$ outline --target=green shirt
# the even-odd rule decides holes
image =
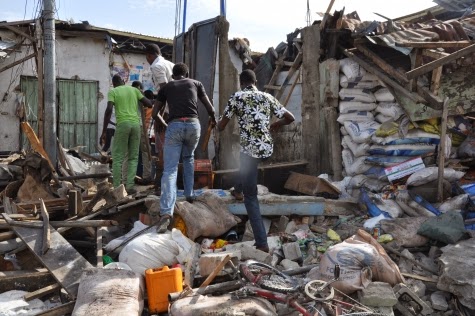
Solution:
[[[141,92],[137,89],[131,86],[122,85],[115,88],[109,91],[108,96],[108,101],[114,103],[116,119],[117,124],[124,122],[133,122],[140,123],[140,118],[138,114],[137,107],[137,101],[144,97]]]

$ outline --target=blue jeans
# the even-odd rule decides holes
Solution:
[[[194,194],[193,190],[194,180],[194,152],[198,144],[201,130],[199,120],[185,122],[170,122],[166,130],[164,149],[163,148],[164,165],[164,169],[161,181],[160,215],[173,215],[173,211],[176,200],[177,183],[176,185],[178,165],[181,155],[183,160],[183,173],[184,193],[185,197],[192,197]]]
[[[239,182],[235,188],[237,192],[242,192],[244,196],[244,202],[250,223],[253,231],[256,247],[263,247],[267,246],[267,235],[260,211],[259,202],[257,196],[258,191],[257,189],[258,165],[261,159],[252,157],[241,152],[240,157]]]

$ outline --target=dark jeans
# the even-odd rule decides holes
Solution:
[[[259,202],[257,196],[258,191],[257,189],[258,165],[261,159],[252,157],[244,153],[240,153],[240,159],[239,182],[235,188],[237,192],[242,192],[244,196],[244,202],[248,216],[253,232],[255,240],[255,247],[263,247],[267,246],[267,237],[260,210]]]

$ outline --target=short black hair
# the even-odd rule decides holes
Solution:
[[[116,74],[112,77],[112,81],[113,85],[120,85],[124,83],[124,82],[122,78],[119,74]]]
[[[152,90],[145,90],[143,94],[144,94],[144,96],[150,100],[154,99],[154,95]]]
[[[132,87],[138,88],[139,90],[143,89],[143,86],[141,82],[139,81],[133,81],[132,83]]]
[[[178,63],[174,65],[173,70],[173,75],[176,76],[186,76],[189,71],[189,70],[188,66],[184,63]]]
[[[161,55],[161,51],[158,45],[154,44],[147,44],[145,48],[145,53],[147,54],[158,55],[156,56]]]
[[[247,70],[242,71],[239,78],[240,78],[240,81],[241,85],[254,84],[256,83],[256,77],[255,72],[249,69],[245,69]]]

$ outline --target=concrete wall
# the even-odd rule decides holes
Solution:
[[[106,39],[87,38],[87,33],[82,37],[63,37],[58,33],[56,39],[56,74],[58,79],[93,80],[99,82],[98,101],[98,137],[102,129],[104,112],[107,105],[107,94],[111,87],[111,75],[128,68],[127,64],[132,69],[126,73],[132,77],[128,84],[135,80],[141,80],[150,85],[151,77],[148,64],[143,54],[126,54],[120,55],[112,54]],[[20,75],[37,76],[35,60],[31,59],[0,74],[0,151],[15,151],[20,149],[20,134],[19,119],[15,114],[18,103],[18,97],[22,95],[19,90],[20,80]],[[23,47],[21,53],[13,54],[5,61],[0,61],[0,68],[26,55],[26,51],[29,50],[28,54],[32,51],[31,47]],[[4,40],[9,39],[16,40],[15,36],[9,32],[0,31],[0,36]]]

